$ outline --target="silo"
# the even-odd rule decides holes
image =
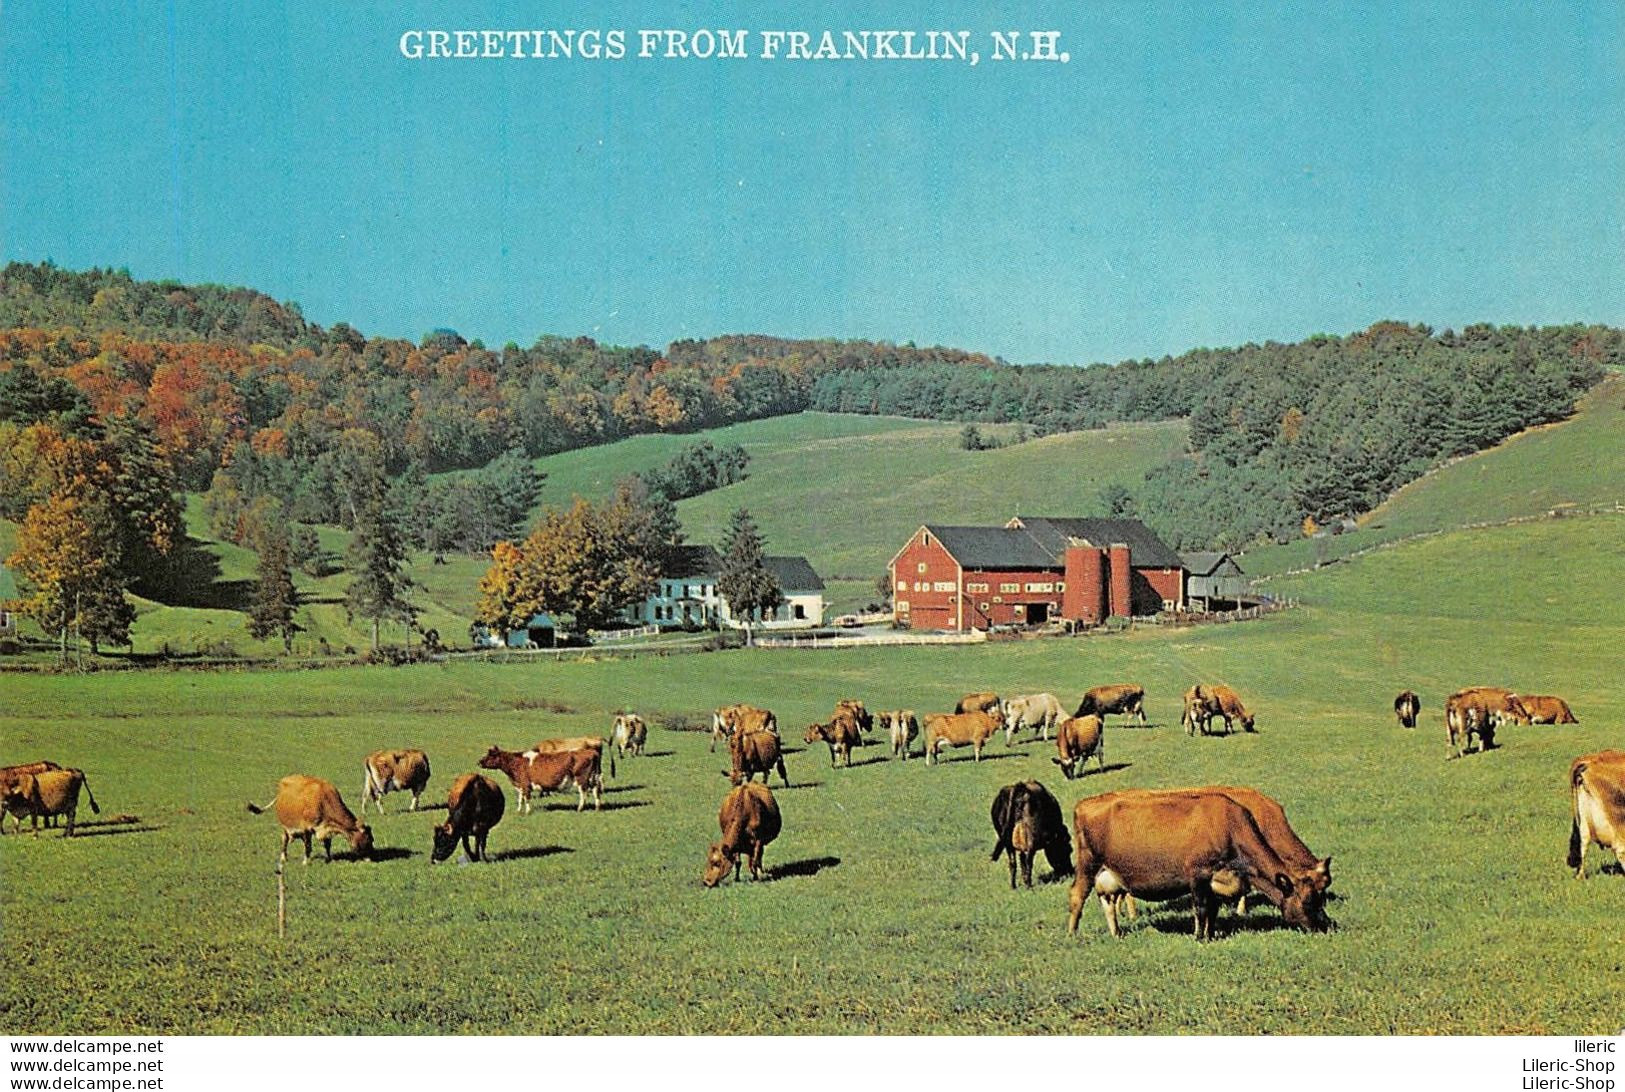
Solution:
[[[1130,546],[1123,544],[1112,544],[1109,550],[1110,586],[1110,612],[1113,617],[1132,617],[1132,575]]]

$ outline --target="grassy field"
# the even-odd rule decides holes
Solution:
[[[1318,541],[1305,540],[1248,551],[1242,564],[1250,575],[1278,573],[1311,565],[1321,550],[1321,560],[1339,559],[1361,549],[1419,534],[1474,524],[1537,516],[1562,507],[1625,503],[1625,377],[1613,376],[1584,396],[1575,415],[1567,421],[1528,430],[1485,452],[1453,462],[1405,486],[1362,520],[1360,530]]]
[[[1044,1032],[1613,1033],[1621,1024],[1623,877],[1567,875],[1567,762],[1579,752],[1624,744],[1618,666],[1625,625],[1595,588],[1616,584],[1625,518],[1603,517],[1446,535],[1282,583],[1307,606],[1257,623],[975,647],[691,655],[659,659],[505,666],[481,664],[311,672],[145,672],[96,677],[7,677],[0,726],[6,762],[47,756],[86,768],[106,819],[80,839],[0,838],[0,904],[12,966],[0,989],[8,1029],[21,1032]],[[647,757],[622,763],[602,813],[576,814],[565,796],[495,829],[492,865],[426,867],[432,813],[405,815],[399,795],[374,825],[383,860],[290,868],[288,938],[275,938],[275,820],[244,813],[243,802],[269,800],[277,777],[296,770],[333,778],[354,805],[361,755],[378,746],[422,745],[434,759],[433,800],[491,744],[605,729],[615,709],[694,715],[743,697],[775,707],[790,739],[841,696],[937,710],[968,688],[1052,689],[1070,704],[1084,686],[1123,678],[1148,687],[1152,729],[1109,728],[1106,772],[1064,782],[1041,746],[991,749],[991,762],[896,763],[867,747],[852,770],[831,770],[823,748],[790,755],[782,837],[767,850],[773,881],[702,890],[698,878],[725,783],[702,735],[653,730]],[[1116,942],[1091,904],[1077,940],[1065,937],[1065,885],[1009,892],[1003,863],[992,864],[988,802],[1000,784],[1037,775],[1065,802],[1113,788],[1200,783],[1250,783],[1278,797],[1311,847],[1334,856],[1336,933],[1317,938],[1289,932],[1267,906],[1199,946],[1183,906],[1155,908]],[[1581,724],[1506,730],[1502,749],[1449,762],[1438,707],[1448,689],[1486,681],[1565,694]],[[1177,692],[1197,679],[1228,680],[1252,702],[1260,734],[1190,740],[1177,730]],[[1405,685],[1420,691],[1429,711],[1414,734],[1395,727],[1389,703]]]

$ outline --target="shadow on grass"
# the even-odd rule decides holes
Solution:
[[[612,787],[606,787],[602,791],[605,795],[644,790],[647,786],[640,784],[630,784],[628,785],[619,785]]]
[[[634,757],[640,758],[662,758],[675,756],[676,751],[645,751],[640,755]]]
[[[1082,780],[1087,776],[1098,776],[1130,768],[1134,763],[1126,762],[1106,764],[1104,767],[1092,766],[1080,771],[1073,780]]]
[[[590,806],[581,810],[585,813],[597,810],[607,812],[650,806],[650,802],[645,800],[636,801],[613,801],[603,803],[602,808],[594,808]],[[546,804],[540,809],[547,812],[576,812],[578,809],[575,803],[558,802]]]
[[[810,789],[822,787],[823,783],[819,781],[799,781],[786,785],[782,785],[771,786],[777,791],[785,791],[805,789]]]
[[[841,858],[830,856],[809,858],[772,866],[766,869],[767,879],[776,880],[792,877],[813,876],[826,869],[838,866],[841,862]]]
[[[874,755],[863,760],[853,762],[850,768],[858,768],[878,764],[883,764],[891,761],[890,753]]]
[[[1015,749],[993,753],[984,750],[980,761],[985,762],[1021,758],[1026,756],[1026,751]],[[974,754],[966,753],[962,755],[945,755],[939,754],[935,764],[939,764],[959,762],[977,762]]]
[[[420,855],[418,851],[413,850],[402,847],[374,847],[369,858],[361,858],[353,853],[336,854],[334,858],[335,861],[343,860],[350,861],[369,859],[375,862],[385,862],[409,859]]]
[[[73,838],[108,836],[135,833],[157,832],[163,828],[155,825],[137,823],[125,823],[117,825],[75,823]],[[93,826],[98,829],[85,829]]]
[[[515,860],[537,859],[559,854],[566,854],[575,852],[573,848],[557,845],[548,845],[544,846],[533,846],[489,852],[488,856],[492,862]]]

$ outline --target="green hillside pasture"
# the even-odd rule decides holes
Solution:
[[[1489,450],[1451,463],[1405,486],[1361,521],[1360,530],[1322,540],[1305,540],[1248,551],[1242,564],[1249,574],[1262,575],[1306,567],[1315,561],[1318,547],[1322,560],[1341,559],[1358,550],[1423,533],[1539,515],[1564,506],[1581,507],[1625,503],[1625,377],[1613,376],[1584,396],[1575,415],[1566,421],[1530,429]]]
[[[83,839],[0,838],[0,906],[12,959],[0,1001],[15,1032],[801,1032],[1610,1033],[1617,1029],[1625,878],[1611,873],[1576,882],[1565,869],[1570,758],[1622,740],[1618,661],[1625,623],[1586,602],[1615,575],[1624,518],[1523,527],[1520,548],[1494,530],[1402,547],[1292,585],[1312,605],[1256,623],[1072,640],[826,652],[750,652],[510,666],[483,663],[315,672],[156,672],[8,679],[0,727],[7,762],[47,756],[86,768],[104,813]],[[545,736],[605,730],[615,709],[696,716],[725,700],[748,698],[775,708],[789,740],[840,696],[862,696],[874,707],[947,708],[965,689],[1054,690],[1069,704],[1086,685],[1126,678],[1148,686],[1152,729],[1108,728],[1107,771],[1064,782],[1040,744],[930,767],[862,748],[852,770],[831,770],[821,747],[790,755],[782,837],[766,853],[774,881],[702,890],[698,879],[725,782],[703,735],[654,729],[647,757],[622,762],[602,813],[576,814],[571,794],[546,799],[530,817],[508,816],[490,838],[496,864],[426,867],[430,825],[441,813],[405,814],[398,794],[375,827],[384,860],[289,867],[289,936],[275,938],[275,819],[246,815],[243,802],[270,800],[277,777],[296,770],[333,778],[354,805],[362,754],[379,746],[423,745],[433,757],[432,801],[494,741],[517,748]],[[1111,788],[1210,783],[1250,783],[1278,797],[1309,844],[1333,857],[1336,933],[1315,938],[1283,930],[1267,906],[1199,946],[1184,906],[1153,907],[1114,942],[1091,899],[1078,939],[1065,936],[1066,885],[1010,892],[1003,863],[992,864],[988,804],[998,785],[1038,776],[1066,803]],[[1439,702],[1457,684],[1500,681],[1565,694],[1582,724],[1505,730],[1502,749],[1447,762]],[[1250,700],[1260,733],[1190,740],[1177,730],[1178,692],[1197,679],[1227,680]],[[1422,693],[1429,711],[1415,733],[1394,726],[1390,700],[1406,685]],[[1554,609],[1504,609],[1520,587]],[[1531,577],[1524,562],[1542,554],[1551,572]]]
[[[776,443],[745,444],[753,459],[748,480],[683,502],[678,509],[692,541],[719,540],[730,513],[743,505],[756,517],[773,552],[806,554],[821,575],[854,578],[872,585],[894,552],[924,522],[999,524],[1016,514],[1094,513],[1100,488],[1115,481],[1132,487],[1152,467],[1177,454],[1186,440],[1183,422],[1119,425],[1104,429],[1060,434],[1000,449],[974,452],[959,448],[959,425],[894,421],[893,429],[869,434],[809,439],[791,435]]]

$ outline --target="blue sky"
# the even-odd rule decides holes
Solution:
[[[408,337],[445,325],[494,345],[554,333],[660,346],[675,338],[741,332],[946,343],[1024,361],[1090,362],[1359,328],[1386,316],[1437,325],[1625,320],[1625,5],[1295,4],[826,5],[128,4],[5,1],[0,17],[0,242],[5,258],[126,267],[138,277],[247,284],[299,304],[313,321]],[[405,60],[396,45],[408,28],[623,28],[668,28],[970,30],[982,63],[743,60]],[[1059,29],[1069,64],[989,61],[988,31]]]

